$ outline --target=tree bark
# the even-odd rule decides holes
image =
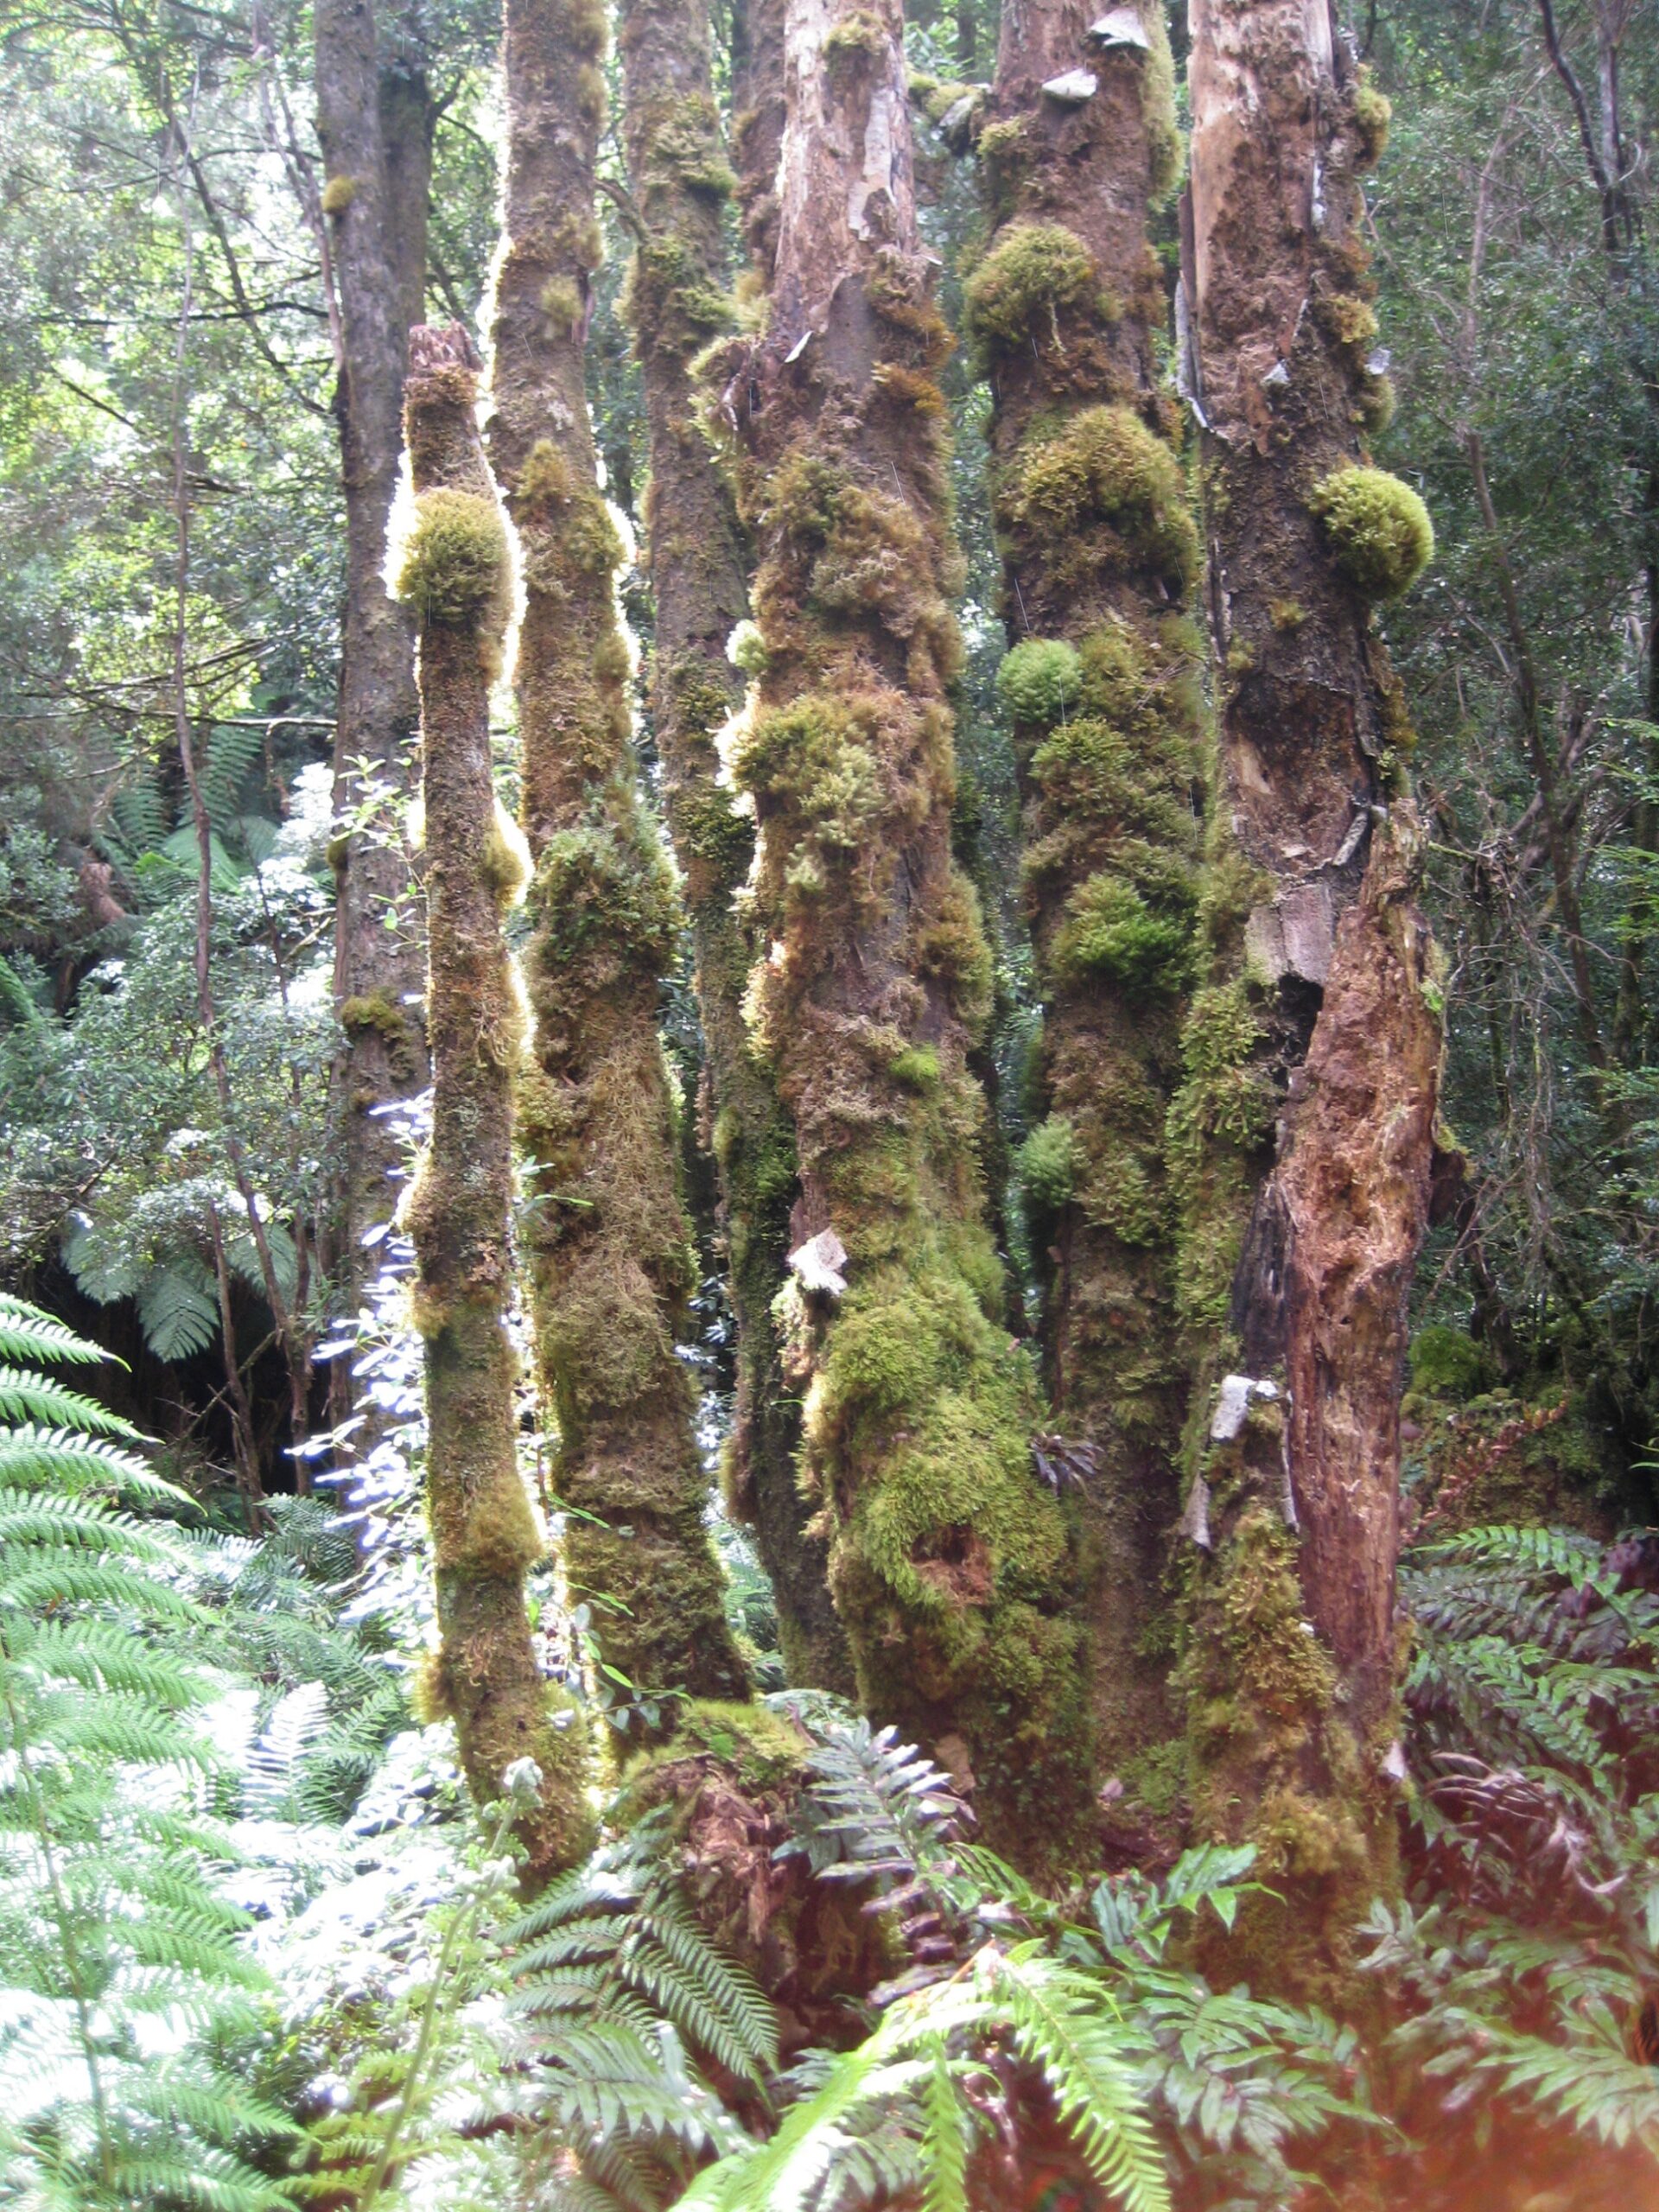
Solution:
[[[335,1004],[346,1036],[334,1087],[342,1158],[335,1259],[344,1294],[354,1297],[365,1273],[363,1236],[391,1217],[403,1141],[378,1109],[424,1090],[429,1066],[420,1005],[424,957],[404,830],[405,804],[417,780],[414,753],[418,722],[411,624],[385,584],[387,523],[398,473],[408,332],[422,315],[434,105],[417,52],[394,23],[378,26],[372,0],[318,0],[315,29],[319,131],[328,178],[323,199],[339,288],[341,358],[335,394],[346,519],[346,577],[334,752]]]
[[[952,728],[945,696],[961,651],[946,597],[955,582],[937,366],[947,346],[917,235],[899,10],[793,0],[786,16],[786,123],[781,155],[777,257],[766,340],[730,348],[723,409],[747,449],[742,499],[758,537],[756,684],[731,748],[734,777],[754,804],[760,837],[752,896],[766,950],[749,982],[748,1016],[795,1123],[800,1189],[794,1211],[787,1361],[805,1401],[803,1472],[831,1535],[831,1578],[867,1708],[976,1776],[988,1836],[1032,1866],[1064,1862],[1088,1818],[1087,1732],[1068,1519],[1033,1470],[1039,1411],[1027,1365],[999,1325],[1003,1281],[983,1214],[984,1100],[966,1064],[989,1006],[989,963],[973,895],[951,859]]]
[[[644,1699],[676,1689],[716,1699],[744,1696],[747,1678],[724,1618],[720,1577],[703,1518],[707,1486],[694,1433],[692,1387],[674,1342],[696,1271],[675,1174],[670,1089],[658,1027],[658,983],[673,955],[679,915],[665,853],[638,798],[631,735],[630,657],[616,618],[614,579],[623,550],[599,486],[583,380],[583,349],[601,242],[594,206],[596,144],[604,111],[605,14],[595,0],[567,0],[550,9],[512,0],[506,16],[507,118],[506,244],[496,281],[490,447],[520,537],[525,594],[517,672],[525,826],[536,866],[526,976],[536,1018],[534,1065],[520,1089],[520,1127],[531,1187],[529,1243],[537,1346],[546,1402],[557,1421],[556,1487],[572,1513],[566,1555],[573,1589],[591,1598],[601,1655]]]
[[[1405,486],[1362,462],[1361,429],[1385,413],[1359,222],[1358,170],[1379,149],[1388,112],[1335,37],[1324,0],[1200,0],[1193,10],[1192,181],[1185,288],[1197,347],[1187,371],[1202,416],[1212,619],[1222,671],[1217,808],[1211,843],[1205,979],[1185,1026],[1187,1081],[1171,1116],[1172,1158],[1184,1199],[1182,1292],[1204,1388],[1186,1529],[1192,1539],[1186,1668],[1193,1813],[1202,1833],[1255,1840],[1264,1875],[1291,1903],[1257,1911],[1261,1978],[1281,1988],[1328,1989],[1348,1972],[1351,1928],[1368,1898],[1395,1882],[1395,1573],[1406,1300],[1427,1214],[1441,1037],[1429,943],[1414,900],[1418,835],[1404,767],[1411,734],[1370,602],[1409,583],[1433,543],[1426,517]]]
[[[532,1887],[580,1858],[591,1845],[594,1822],[585,1798],[588,1738],[578,1704],[539,1673],[526,1609],[524,1573],[545,1551],[545,1537],[518,1465],[517,1359],[505,1326],[512,1294],[513,1075],[525,1046],[521,1001],[502,929],[503,909],[523,894],[528,864],[493,795],[488,696],[512,601],[507,536],[476,427],[476,358],[461,326],[412,333],[407,404],[408,442],[417,505],[399,586],[418,618],[429,948],[428,1012],[433,1055],[433,1135],[404,1207],[417,1257],[413,1313],[424,1342],[429,1439],[426,1484],[442,1647],[425,1685],[427,1708],[452,1713],[470,1789],[480,1803],[499,1797],[510,1764],[533,1758],[543,1774],[539,1799],[516,1823]]]
[[[690,918],[705,1058],[701,1135],[715,1154],[737,1341],[736,1413],[725,1476],[728,1505],[753,1528],[775,1593],[783,1656],[790,1680],[851,1694],[851,1664],[828,1590],[826,1545],[806,1529],[808,1510],[795,1481],[799,1407],[784,1379],[772,1302],[783,1272],[796,1185],[793,1132],[770,1071],[752,1050],[742,1018],[742,994],[755,953],[752,931],[734,905],[753,855],[753,823],[721,779],[716,734],[741,703],[742,683],[728,656],[728,644],[747,610],[744,543],[731,494],[697,423],[692,356],[731,322],[721,215],[735,182],[725,158],[713,93],[709,26],[705,0],[629,0],[622,16],[626,147],[634,200],[645,220],[627,294],[642,369],[651,468],[647,550],[656,614],[651,696],[667,810]]]
[[[1179,157],[1167,39],[1156,6],[1104,41],[1089,34],[1098,11],[1075,0],[1007,0],[991,108],[980,139],[993,234],[967,285],[967,323],[995,396],[990,434],[1010,651],[1000,686],[1014,728],[1025,799],[1026,894],[1043,999],[1042,1121],[1020,1156],[1022,1198],[1043,1281],[1042,1345],[1056,1421],[1065,1444],[1085,1455],[1084,1515],[1090,1539],[1091,1693],[1103,1768],[1128,1776],[1118,1819],[1133,1827],[1141,1800],[1135,1762],[1180,1732],[1169,1685],[1162,1567],[1179,1503],[1177,1458],[1185,1396],[1173,1297],[1174,1225],[1163,1159],[1163,1120],[1181,1075],[1180,1026],[1190,972],[1201,851],[1200,634],[1184,610],[1198,559],[1177,450],[1179,417],[1160,391],[1153,338],[1168,315],[1147,217],[1173,188]],[[1060,100],[1043,87],[1062,79],[1093,82],[1091,96]]]

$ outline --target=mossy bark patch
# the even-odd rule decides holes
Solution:
[[[494,293],[491,453],[518,531],[524,592],[516,681],[523,760],[524,823],[534,865],[524,973],[534,1019],[532,1064],[521,1085],[518,1125],[524,1160],[533,1331],[544,1403],[557,1427],[553,1481],[571,1514],[566,1564],[573,1593],[590,1598],[600,1654],[644,1698],[666,1691],[741,1696],[747,1676],[724,1617],[719,1571],[702,1519],[708,1484],[695,1439],[693,1387],[674,1346],[696,1269],[677,1179],[670,1084],[658,1030],[658,987],[676,949],[680,914],[668,860],[636,790],[628,655],[614,603],[621,539],[600,491],[583,380],[583,347],[601,243],[594,199],[607,20],[594,0],[560,0],[551,10],[513,3],[505,17],[508,127],[505,240]]]
[[[414,332],[407,402],[417,505],[415,547],[404,571],[421,614],[419,659],[429,919],[429,1022],[433,1056],[433,1133],[402,1210],[416,1252],[413,1313],[424,1339],[429,1440],[427,1483],[441,1643],[432,1678],[435,1702],[453,1715],[469,1785],[481,1802],[499,1797],[509,1764],[533,1758],[543,1776],[538,1802],[515,1822],[532,1886],[580,1857],[592,1840],[584,1720],[566,1694],[541,1677],[531,1640],[523,1579],[545,1549],[545,1535],[518,1465],[517,1363],[505,1326],[512,1293],[512,1082],[524,1044],[520,1001],[502,931],[489,721],[489,677],[504,608],[505,537],[474,421],[474,358],[463,332]]]

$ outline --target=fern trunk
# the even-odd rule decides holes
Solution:
[[[1039,1120],[1019,1161],[1021,1197],[1043,1288],[1041,1344],[1058,1430],[1090,1456],[1083,1495],[1090,1544],[1091,1688],[1102,1765],[1128,1783],[1116,1817],[1133,1830],[1147,1808],[1169,1812],[1168,1761],[1147,1756],[1179,1734],[1161,1582],[1168,1533],[1179,1511],[1178,1460],[1186,1392],[1173,1295],[1175,1226],[1163,1160],[1163,1122],[1180,1075],[1179,1033],[1190,976],[1202,833],[1191,798],[1201,781],[1201,635],[1185,612],[1198,550],[1179,460],[1179,417],[1162,390],[1154,342],[1167,315],[1160,267],[1147,240],[1149,214],[1173,189],[1179,161],[1170,58],[1160,7],[1122,16],[1109,44],[1088,31],[1095,11],[1051,0],[1009,0],[1003,11],[996,81],[980,142],[992,235],[966,286],[969,329],[995,396],[990,433],[1009,649],[999,690],[1014,732],[1025,802],[1025,890],[1043,1005]],[[1094,92],[1061,101],[1043,87],[1074,77]]]
[[[566,1558],[574,1592],[591,1598],[601,1655],[644,1698],[676,1689],[716,1699],[744,1696],[747,1676],[724,1618],[720,1576],[703,1520],[707,1486],[694,1432],[692,1386],[674,1344],[696,1274],[676,1179],[670,1087],[658,1028],[658,981],[671,963],[680,918],[666,855],[637,794],[631,734],[630,656],[617,619],[614,582],[623,550],[600,489],[583,382],[583,349],[601,242],[594,207],[596,147],[605,107],[605,14],[595,0],[541,7],[514,3],[506,16],[508,129],[505,236],[493,303],[492,456],[519,534],[525,598],[517,672],[525,826],[535,864],[526,972],[535,1020],[533,1064],[520,1089],[520,1131],[531,1189],[528,1249],[543,1394],[557,1422],[556,1488],[572,1512]]]
[[[743,498],[759,542],[757,681],[733,749],[734,775],[754,804],[760,840],[752,894],[762,943],[747,1001],[756,1046],[770,1058],[796,1131],[800,1191],[792,1212],[786,1367],[805,1402],[803,1476],[831,1532],[831,1578],[866,1707],[976,1777],[988,1835],[1029,1862],[1054,1862],[1077,1841],[1088,1808],[1086,1736],[1071,1528],[1033,1470],[1038,1402],[1029,1367],[1001,1328],[1002,1274],[986,1224],[981,1155],[987,1108],[966,1062],[989,1010],[989,961],[975,899],[951,857],[952,722],[946,694],[959,662],[938,363],[948,346],[917,234],[899,13],[795,0],[785,18],[786,105],[770,322],[765,340],[728,349],[723,404],[746,448]]]
[[[489,728],[489,690],[512,599],[506,533],[475,424],[475,359],[461,328],[414,333],[405,415],[416,514],[398,582],[417,614],[429,919],[428,1021],[433,1052],[433,1135],[404,1205],[417,1258],[413,1313],[423,1338],[429,1435],[427,1482],[441,1639],[431,1702],[453,1714],[467,1781],[480,1803],[498,1799],[510,1764],[533,1758],[543,1774],[540,1798],[515,1821],[533,1885],[577,1859],[593,1840],[586,1796],[587,1740],[578,1707],[540,1675],[525,1605],[524,1572],[543,1555],[546,1540],[518,1465],[517,1361],[505,1324],[512,1294],[512,1085],[524,1042],[520,1000],[502,929],[503,908],[523,890],[524,869],[496,817]]]
[[[1411,734],[1371,604],[1411,582],[1433,542],[1420,504],[1395,480],[1363,467],[1363,431],[1386,415],[1360,227],[1359,170],[1378,151],[1388,115],[1320,12],[1256,0],[1206,0],[1194,10],[1192,246],[1185,280],[1197,340],[1188,372],[1205,420],[1204,475],[1221,715],[1205,980],[1186,1024],[1187,1084],[1172,1122],[1185,1207],[1183,1296],[1203,1369],[1192,1491],[1188,1686],[1195,1816],[1205,1833],[1256,1840],[1265,1876],[1294,1902],[1289,1913],[1266,1909],[1262,1972],[1280,1986],[1318,1987],[1341,1980],[1363,1900],[1395,1882],[1395,1628],[1399,1408],[1408,1284],[1427,1221],[1440,1041],[1427,931],[1415,904],[1417,829],[1405,767]]]
[[[646,225],[630,277],[629,302],[642,367],[652,480],[648,554],[656,615],[652,703],[669,819],[690,913],[705,1055],[704,1135],[715,1153],[737,1338],[736,1414],[725,1476],[731,1510],[753,1525],[775,1593],[782,1652],[790,1680],[850,1693],[851,1667],[829,1592],[825,1542],[807,1530],[808,1510],[794,1480],[799,1405],[784,1378],[772,1304],[784,1266],[796,1185],[793,1130],[770,1070],[753,1049],[742,1020],[742,995],[755,951],[752,925],[734,903],[753,861],[753,826],[721,778],[716,733],[741,704],[742,682],[728,657],[728,644],[747,610],[744,543],[730,493],[696,421],[691,357],[730,322],[722,214],[734,181],[726,162],[712,89],[709,22],[702,0],[628,0],[620,30],[626,103],[625,133],[634,198]]]

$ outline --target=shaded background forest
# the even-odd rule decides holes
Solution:
[[[617,2094],[640,2159],[614,2158],[615,2120],[582,2101],[604,2053],[554,2037],[537,2112],[584,2161],[505,2179],[521,2120],[499,2022],[504,1952],[468,1883],[502,1837],[472,1831],[442,1741],[409,1688],[430,1623],[421,1530],[418,1363],[402,1322],[397,1235],[378,1239],[367,1282],[344,1243],[340,1199],[347,1046],[396,1024],[334,988],[335,736],[344,545],[331,210],[312,122],[312,25],[304,12],[113,6],[0,13],[0,1279],[125,1362],[96,1388],[159,1446],[154,1469],[195,1498],[226,1549],[179,1567],[239,1700],[250,1907],[287,2010],[257,2030],[230,2022],[219,2056],[258,2050],[270,2110],[298,2114],[322,2199],[659,2204],[709,2152],[759,2138],[779,2057],[743,1986],[683,1970],[632,1993],[674,2024],[721,2109],[677,2134],[674,2054]],[[1292,2204],[1303,2183],[1296,2145],[1370,2141],[1356,2105],[1389,2110],[1418,2145],[1377,2187],[1453,2204],[1502,2089],[1517,2204],[1544,2209],[1613,2202],[1652,2164],[1623,2164],[1627,2138],[1653,2150],[1658,2094],[1622,2057],[1659,1936],[1651,1779],[1650,1554],[1619,1531],[1656,1519],[1656,1205],[1659,1204],[1659,302],[1646,229],[1659,42],[1650,7],[1386,6],[1352,26],[1395,123],[1381,169],[1366,181],[1384,368],[1399,398],[1376,457],[1421,491],[1438,553],[1421,584],[1382,618],[1419,734],[1413,772],[1428,836],[1425,902],[1446,960],[1442,1154],[1463,1155],[1440,1194],[1414,1300],[1406,1410],[1407,1593],[1419,1656],[1408,1687],[1425,1778],[1411,1894],[1371,1929],[1405,2041],[1357,2088],[1352,2031],[1288,2007],[1206,2012],[1190,1948],[1166,1972],[1172,1925],[1232,1922],[1242,1860],[1127,1877],[1087,1934],[961,1846],[949,1790],[906,1826],[903,1781],[856,1725],[817,1710],[815,1866],[850,1851],[917,1885],[948,1954],[966,1957],[1010,1909],[1086,1974],[1125,1975],[1176,2173],[1193,2204]],[[993,928],[1001,1230],[1034,1318],[1047,1198],[1029,1081],[1037,989],[1018,896],[1020,826],[1012,742],[994,679],[1004,657],[997,552],[986,498],[989,391],[961,352],[943,371],[966,569],[956,826]],[[425,315],[475,326],[498,232],[499,24],[486,10],[403,11],[404,58],[430,100],[432,192]],[[958,326],[982,213],[957,116],[961,86],[988,76],[997,23],[969,1],[909,26],[918,175],[943,306]],[[588,391],[607,491],[643,529],[646,426],[624,299],[636,213],[614,129],[601,153],[606,253],[587,348]],[[711,1466],[730,1421],[732,1326],[712,1170],[701,1145],[697,1015],[683,949],[663,1001],[702,1279],[693,1366]],[[748,1539],[717,1523],[729,1613],[763,1689],[782,1687],[774,1622]],[[840,2202],[908,2201],[918,2126],[883,2110]],[[662,1905],[649,1853],[617,1844],[588,1888],[562,1893],[577,1923]],[[377,1444],[344,1541],[327,1497],[352,1360]],[[793,1936],[784,2056],[854,2039]],[[547,1584],[534,1601],[550,1671],[593,1678],[593,1637]],[[407,792],[359,785],[355,834],[403,864]],[[377,2166],[344,2116],[404,2086],[408,2137]],[[200,944],[200,826],[180,757],[184,732],[210,830],[212,939]],[[292,2147],[264,2121],[219,2138],[275,2174]],[[621,601],[644,657],[654,624],[647,580],[625,572]],[[412,873],[383,919],[389,937],[419,943]],[[1459,1552],[1465,1532],[1518,1523],[1558,1532]],[[435,2044],[465,2092],[445,2106],[420,2069]],[[1599,2177],[1574,2179],[1581,2143],[1615,2144]],[[649,788],[658,768],[643,681],[638,741]],[[1173,208],[1158,219],[1172,291],[1179,264]],[[499,731],[501,797],[514,803],[512,731]],[[717,76],[728,90],[734,25],[716,21]],[[625,1734],[634,1686],[601,1693]]]

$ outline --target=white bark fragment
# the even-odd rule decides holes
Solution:
[[[1045,82],[1041,89],[1046,97],[1062,105],[1080,106],[1094,97],[1099,82],[1094,73],[1081,68],[1065,73]]]
[[[1138,10],[1132,7],[1123,6],[1109,10],[1090,25],[1088,35],[1091,41],[1106,48],[1131,47],[1145,50],[1149,48],[1149,37]]]
[[[833,1228],[827,1228],[789,1254],[788,1264],[805,1291],[838,1299],[848,1288],[844,1271],[849,1257]]]

